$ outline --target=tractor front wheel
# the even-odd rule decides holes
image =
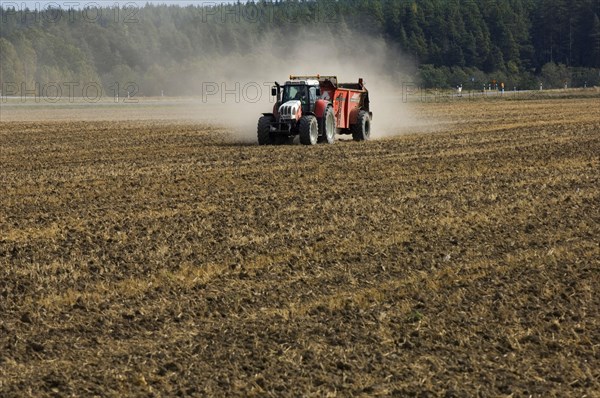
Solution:
[[[301,144],[306,145],[314,145],[317,143],[319,134],[318,127],[317,118],[311,115],[307,115],[302,117],[299,122],[299,126],[300,140]]]
[[[272,145],[275,143],[270,130],[271,128],[271,123],[276,120],[271,116],[263,116],[259,119],[257,129],[258,141],[259,145]]]
[[[354,141],[364,141],[370,139],[371,122],[369,113],[365,111],[360,111],[357,117],[357,123],[351,126],[352,135]]]

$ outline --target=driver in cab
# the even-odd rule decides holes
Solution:
[[[306,103],[306,96],[304,91],[299,89],[294,98],[294,100],[302,101],[301,102],[304,106]]]

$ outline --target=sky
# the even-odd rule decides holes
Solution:
[[[141,7],[147,3],[160,4],[171,4],[184,6],[191,5],[210,5],[235,2],[235,0],[0,0],[0,6],[11,7],[17,4],[17,8],[44,9],[50,4],[66,9],[73,8],[81,8],[86,6],[103,5],[109,6],[118,3],[123,6],[127,4],[130,6],[134,4]],[[242,0],[244,3],[246,0]]]

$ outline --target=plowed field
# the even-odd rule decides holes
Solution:
[[[416,113],[428,126],[411,128],[408,135],[362,143],[339,141],[333,145],[261,147],[234,143],[224,129],[209,124],[137,118],[130,121],[16,119],[3,114],[0,131],[0,396],[305,396],[585,396],[600,397],[600,100],[596,98],[517,101],[428,103],[416,105]]]

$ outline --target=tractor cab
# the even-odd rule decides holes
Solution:
[[[312,82],[299,82],[295,81],[293,82],[287,82],[283,87],[283,91],[281,103],[285,104],[291,101],[300,101],[303,114],[306,114],[314,112],[316,103],[319,93],[319,85],[318,81]]]
[[[303,80],[295,79],[286,82],[283,86],[278,86],[273,88],[273,95],[277,96],[279,100],[278,102],[284,113],[293,118],[295,111],[292,116],[287,111],[301,108],[303,114],[309,114],[314,112],[317,99],[320,95],[320,86],[318,80]]]

